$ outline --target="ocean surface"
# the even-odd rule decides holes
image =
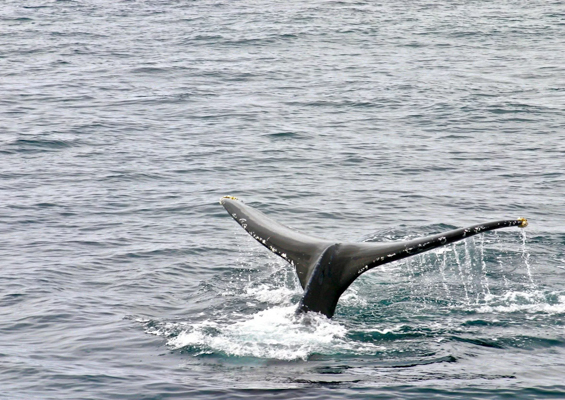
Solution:
[[[4,0],[0,6],[0,399],[195,399],[269,398],[340,399],[565,398],[565,1],[340,1]],[[343,295],[333,320],[317,315],[293,316],[302,291],[292,267],[265,249],[236,224],[217,201],[231,194],[280,222],[308,234],[342,242],[404,240],[491,220],[527,217],[531,226],[494,231],[364,273]]]

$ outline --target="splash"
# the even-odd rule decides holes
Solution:
[[[489,295],[491,295],[489,284],[489,281],[487,275],[487,268],[485,260],[484,251],[484,234],[480,234],[480,244],[479,248],[480,250],[481,272],[484,283],[484,288],[486,289],[487,295],[485,298],[488,298]]]
[[[488,239],[483,235],[434,251],[436,258],[427,258],[423,255],[416,256],[412,261],[407,262],[403,268],[409,279],[410,288],[415,298],[429,295],[449,300],[451,304],[458,306],[464,305],[471,309],[481,305],[487,304],[498,296],[514,291],[525,291],[532,292],[537,290],[529,253],[527,249],[525,234],[522,230],[522,242],[519,248],[513,249],[507,246],[501,248],[495,244],[500,242],[500,235]],[[505,271],[510,269],[511,275]],[[437,291],[440,286],[443,290]]]
[[[175,350],[187,350],[197,356],[207,354],[222,354],[229,357],[252,357],[265,359],[292,360],[307,360],[312,354],[372,354],[384,350],[384,346],[379,346],[372,343],[359,343],[347,337],[348,329],[341,324],[322,315],[309,313],[298,316],[295,315],[296,305],[289,306],[276,306],[249,316],[236,316],[240,320],[232,323],[226,318],[211,319],[196,323],[166,323],[159,326],[146,321],[148,333],[169,338],[166,345]]]
[[[530,254],[527,250],[526,246],[526,242],[527,238],[525,230],[521,230],[522,242],[522,259],[526,268],[531,288],[534,289],[536,288],[536,285],[533,279],[532,273],[532,269],[530,263]]]
[[[275,304],[288,303],[292,297],[296,294],[296,290],[286,287],[274,287],[270,285],[266,284],[260,284],[256,286],[251,286],[245,289],[244,296],[257,301],[265,303]]]
[[[169,341],[168,345],[174,349],[180,349],[188,346],[199,349],[200,353],[215,353],[220,352],[230,356],[267,358],[285,360],[302,359],[306,360],[310,354],[323,352],[334,348],[338,342],[342,342],[347,330],[342,326],[324,317],[316,315],[309,315],[306,324],[303,318],[294,318],[295,305],[285,307],[274,307],[249,316],[242,320],[231,324],[211,321],[193,325]]]
[[[470,304],[469,290],[467,286],[467,282],[466,275],[464,275],[463,270],[462,264],[460,260],[460,257],[458,253],[456,245],[453,245],[453,249],[455,260],[460,278],[464,289],[465,296],[465,300],[467,304]]]
[[[532,314],[543,314],[554,315],[565,314],[565,296],[555,292],[531,291],[526,292],[520,291],[510,291],[498,296],[492,294],[488,304],[478,307],[475,311],[479,313],[514,313],[518,312]]]

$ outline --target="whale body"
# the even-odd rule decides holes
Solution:
[[[395,261],[437,248],[487,231],[515,226],[524,228],[528,221],[524,218],[488,222],[412,240],[381,243],[376,242],[340,243],[303,234],[274,221],[261,212],[243,203],[234,197],[226,196],[219,201],[231,216],[257,241],[294,266],[304,293],[296,312],[317,312],[331,318],[334,314],[339,298],[355,279],[365,272],[380,265]]]

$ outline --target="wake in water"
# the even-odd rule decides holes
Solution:
[[[216,306],[183,322],[143,321],[148,333],[164,337],[170,349],[189,353],[195,356],[250,357],[261,359],[306,360],[315,355],[372,355],[383,359],[413,357],[422,362],[437,356],[437,350],[429,351],[438,343],[461,340],[471,334],[477,337],[493,335],[507,346],[513,346],[514,339],[503,330],[493,329],[512,323],[527,324],[533,314],[542,319],[565,313],[565,293],[538,289],[524,234],[520,248],[513,248],[509,235],[481,236],[403,261],[381,267],[361,278],[345,292],[338,309],[337,319],[331,320],[319,314],[296,315],[295,311],[301,290],[293,268],[278,260],[264,267],[248,270],[238,269],[222,275],[214,285],[204,285],[201,295],[212,299]],[[395,240],[408,238],[386,232],[370,240]],[[265,253],[257,253],[256,258],[256,263],[261,263]],[[476,329],[476,326],[489,326],[492,330]],[[478,339],[477,344],[485,342]]]

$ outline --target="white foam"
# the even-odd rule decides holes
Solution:
[[[274,287],[264,284],[260,285],[246,288],[244,295],[252,298],[258,301],[273,304],[285,304],[289,303],[292,298],[297,292],[287,287]]]
[[[552,302],[548,301],[548,296],[553,296],[553,293],[545,293],[541,291],[533,291],[529,292],[517,291],[510,291],[502,295],[489,295],[486,299],[488,304],[478,307],[475,311],[481,313],[511,313],[515,312],[538,313],[543,313],[552,315],[565,313],[565,295],[557,295],[557,302]]]
[[[360,296],[356,287],[350,286],[339,299],[339,304],[346,306],[361,307],[367,307],[367,301],[365,297]]]
[[[372,343],[363,343],[347,338],[347,329],[342,325],[319,314],[311,313],[295,316],[296,305],[278,306],[247,316],[240,315],[231,317],[239,320],[234,322],[227,318],[196,323],[181,322],[165,323],[158,327],[149,327],[146,332],[169,338],[167,345],[174,349],[192,347],[196,355],[222,353],[228,356],[289,360],[306,359],[313,354],[374,354],[387,349]]]
[[[221,323],[210,321],[194,324],[169,341],[168,345],[175,349],[191,346],[199,348],[202,353],[222,352],[231,356],[249,356],[263,358],[271,358],[284,360],[305,359],[312,353],[328,351],[335,352],[335,342],[343,341],[347,330],[343,326],[320,315],[308,315],[304,317],[294,317],[295,305],[282,307],[274,307],[257,313],[235,323]]]

